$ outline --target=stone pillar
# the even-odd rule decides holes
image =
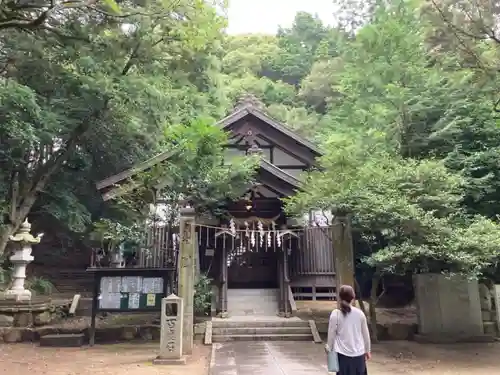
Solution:
[[[500,285],[494,285],[494,298],[495,310],[497,325],[497,330],[500,335]]]
[[[354,275],[355,271],[354,262],[354,254],[352,236],[351,220],[349,216],[344,214],[339,214],[334,217],[332,228],[332,234],[335,270],[336,276],[336,286],[338,289],[342,285],[349,285],[355,288]]]
[[[31,300],[31,291],[24,288],[26,276],[26,269],[28,264],[34,260],[34,258],[31,254],[32,250],[32,245],[37,244],[40,242],[42,235],[35,237],[30,233],[31,225],[26,219],[16,234],[10,237],[9,243],[13,246],[13,254],[10,258],[14,268],[13,273],[13,280],[11,288],[4,293],[4,298],[19,301],[27,301]]]
[[[186,355],[191,355],[193,347],[194,311],[193,307],[194,299],[195,275],[195,253],[196,249],[195,242],[195,212],[193,208],[181,208],[180,227],[180,235],[181,235],[179,251],[178,272],[178,294],[183,300],[183,328],[182,353]]]
[[[161,326],[160,349],[159,356],[152,362],[156,364],[170,365],[175,364],[186,364],[186,359],[182,352],[183,334],[183,300],[175,295],[172,294],[167,297],[162,299],[161,316]],[[175,311],[171,315],[167,311]],[[171,309],[167,309],[170,305]]]

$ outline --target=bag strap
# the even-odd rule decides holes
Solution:
[[[337,318],[336,331],[337,336],[338,334],[339,322],[340,314],[339,316],[339,311],[340,310],[336,309],[337,313]]]

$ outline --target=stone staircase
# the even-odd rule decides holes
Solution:
[[[275,319],[263,320],[237,319],[215,319],[207,324],[205,336],[205,344],[210,344],[214,342],[243,341],[308,341],[321,342],[321,340],[315,326],[311,327],[311,322],[295,318],[280,318],[276,317]]]
[[[264,316],[275,317],[278,313],[278,289],[228,289],[228,313],[230,317],[253,316]]]
[[[296,317],[290,318],[284,318],[278,317],[278,290],[274,289],[229,289],[228,294],[228,319],[222,319],[216,318],[206,323],[205,344],[209,345],[215,342],[240,341],[307,341],[322,342],[314,321],[306,321]]]
[[[58,293],[72,295],[76,294],[91,295],[93,288],[93,275],[85,271],[85,269],[63,269],[55,267],[38,266],[33,268],[32,274],[39,277],[42,277],[52,282]]]

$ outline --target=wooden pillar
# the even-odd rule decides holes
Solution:
[[[181,238],[179,250],[178,275],[178,289],[179,297],[183,298],[184,307],[183,310],[183,329],[182,352],[185,355],[192,355],[194,330],[194,311],[193,307],[194,301],[195,274],[196,270],[195,257],[196,246],[195,235],[195,212],[193,208],[181,208],[180,227]]]
[[[277,262],[278,266],[278,271],[279,293],[278,315],[282,317],[285,315],[284,306],[284,275],[283,264],[284,264],[282,255],[280,254]]]
[[[354,277],[355,270],[354,263],[354,256],[352,234],[351,220],[349,216],[345,214],[339,215],[338,213],[334,218],[332,228],[332,234],[334,258],[334,263],[335,269],[337,294],[341,285],[349,285],[355,288]]]
[[[290,279],[288,271],[288,249],[284,247],[283,252],[283,274],[284,286],[283,284],[284,291],[283,295],[284,297],[283,302],[284,300],[284,309],[285,317],[288,317],[287,318],[291,316],[289,306],[288,293],[290,285]]]
[[[223,235],[222,241],[223,241],[222,247],[221,258],[221,278],[220,301],[220,306],[221,304],[220,313],[220,318],[228,318],[227,305],[228,283],[228,255],[226,247],[227,245],[226,237]]]

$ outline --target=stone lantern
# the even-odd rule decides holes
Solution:
[[[4,292],[4,298],[19,301],[27,301],[31,300],[31,291],[25,289],[26,269],[28,264],[34,260],[34,258],[31,254],[32,250],[32,245],[40,243],[42,234],[35,237],[30,233],[31,225],[26,218],[16,234],[11,236],[9,243],[11,243],[13,248],[13,254],[10,258],[14,268],[13,273],[13,280],[11,288]]]

